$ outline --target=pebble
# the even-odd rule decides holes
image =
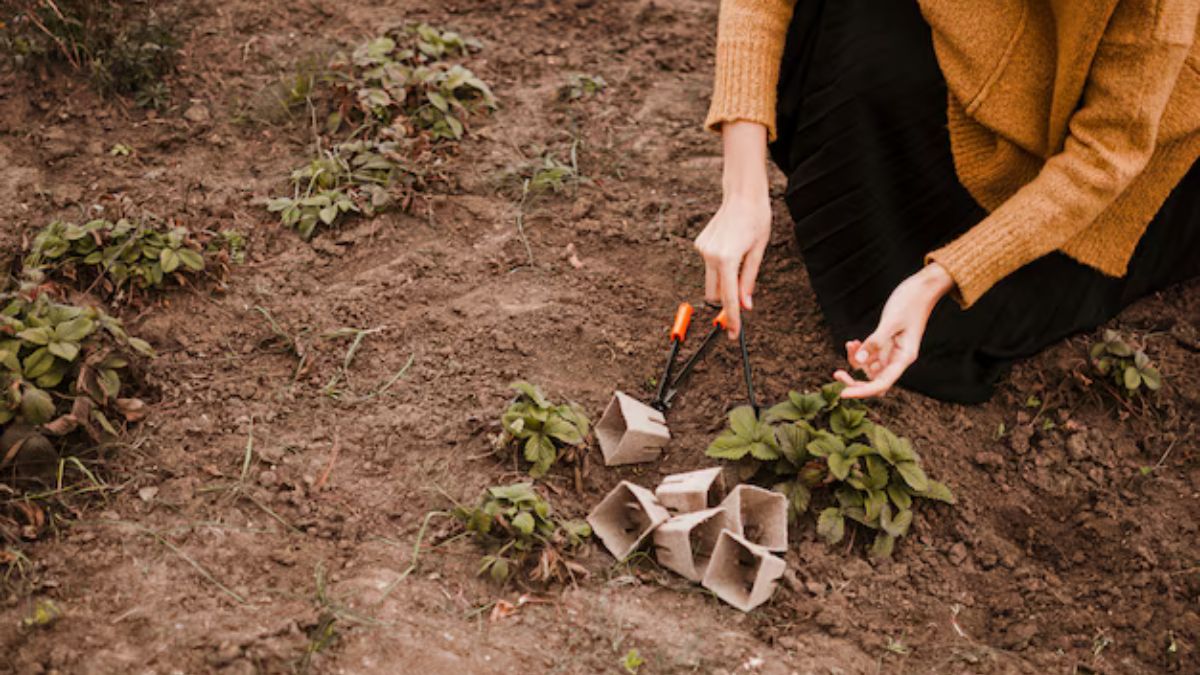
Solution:
[[[1003,468],[1005,464],[1005,459],[1000,453],[989,451],[981,451],[975,454],[974,459],[975,463],[985,468],[998,469]]]
[[[211,116],[207,107],[202,104],[194,104],[187,109],[183,115],[185,119],[194,123],[205,123],[211,120]]]

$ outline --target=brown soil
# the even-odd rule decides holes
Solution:
[[[744,616],[648,562],[619,566],[594,546],[582,561],[593,573],[576,587],[539,589],[515,615],[491,622],[491,603],[521,596],[474,576],[479,553],[464,539],[423,550],[411,573],[413,546],[425,515],[522,475],[488,452],[510,380],[526,378],[598,415],[615,387],[645,397],[663,355],[668,320],[680,299],[697,300],[702,271],[690,243],[719,202],[719,147],[699,126],[709,89],[717,3],[698,0],[305,2],[288,5],[233,0],[198,4],[189,19],[175,108],[157,117],[96,94],[69,73],[0,74],[0,242],[7,252],[52,217],[76,217],[91,204],[144,210],[197,226],[235,225],[251,234],[252,254],[225,288],[175,291],[155,310],[124,317],[161,352],[146,377],[154,412],[104,474],[118,489],[21,549],[34,565],[0,587],[0,672],[286,672],[296,668],[331,615],[336,638],[307,663],[313,672],[445,673],[614,672],[630,647],[647,659],[641,673],[793,672],[1108,673],[1200,672],[1200,573],[1197,442],[1200,401],[1200,285],[1193,283],[1143,300],[1112,323],[1143,341],[1169,382],[1155,406],[1121,404],[1100,385],[1083,385],[1085,335],[1022,364],[989,405],[961,408],[902,392],[875,404],[875,415],[917,442],[930,473],[952,485],[959,506],[924,506],[891,563],[867,563],[862,536],[845,551],[818,542],[811,519],[794,529],[787,580],[768,606]],[[305,121],[270,125],[237,121],[255,95],[307,55],[354,43],[406,18],[428,20],[480,38],[487,46],[472,68],[493,85],[503,105],[494,117],[480,121],[445,170],[455,182],[403,214],[357,220],[308,244],[275,225],[259,204],[305,156]],[[749,333],[756,374],[764,397],[820,385],[838,364],[781,211]],[[579,495],[570,469],[557,468],[544,483],[561,511],[580,516],[621,478],[653,487],[662,474],[708,466],[702,451],[741,392],[736,353],[722,346],[672,411],[673,442],[659,463],[607,470],[592,447]],[[550,196],[527,207],[529,258],[514,225],[517,205],[498,177],[548,148],[564,158],[576,138],[584,182],[576,196]],[[349,343],[318,336],[344,326],[382,329],[366,338],[337,399],[323,394]],[[598,98],[566,105],[554,97],[567,72],[600,73],[611,86]],[[264,308],[313,355],[303,377],[257,308]],[[18,627],[39,599],[52,599],[64,615],[47,629]],[[236,479],[250,438],[255,458],[247,483],[237,490],[213,490]],[[380,397],[367,396],[411,360],[406,376]],[[444,540],[450,524],[434,516],[426,541]],[[128,159],[107,154],[115,142],[135,149]],[[584,265],[568,264],[568,244]],[[315,485],[336,455],[326,484]]]

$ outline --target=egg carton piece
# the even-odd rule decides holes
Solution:
[[[785,561],[764,548],[753,543],[729,530],[722,530],[701,584],[723,601],[744,612],[748,612],[769,600],[786,568]]]
[[[662,412],[633,398],[617,390],[594,429],[606,466],[611,466],[652,461],[658,458],[671,437]]]
[[[592,510],[587,519],[594,533],[618,561],[624,560],[638,548],[669,516],[668,512],[648,489],[623,480]]]
[[[740,484],[731,491],[721,503],[728,513],[732,524],[730,530],[754,544],[772,551],[786,551],[788,544],[788,498],[782,493],[746,484]]]
[[[728,516],[724,508],[718,507],[674,516],[654,530],[653,539],[658,562],[665,567],[694,582],[699,582],[704,577],[721,532],[728,528]]]
[[[718,467],[670,475],[664,478],[655,492],[660,503],[674,513],[690,513],[716,507],[724,495],[723,469]]]

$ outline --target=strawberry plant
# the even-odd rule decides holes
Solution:
[[[154,354],[147,342],[128,336],[120,322],[99,309],[56,303],[32,280],[17,291],[0,293],[0,426],[14,425],[48,435],[62,436],[81,428],[96,441],[118,432],[109,416],[115,411],[130,420],[140,417],[143,405],[139,400],[124,397],[123,375],[129,366],[128,357],[133,353],[150,356]]]
[[[843,385],[835,383],[809,393],[790,392],[788,398],[759,416],[747,405],[729,413],[730,428],[715,439],[706,452],[709,457],[740,462],[753,473],[768,472],[776,490],[789,496],[789,518],[794,521],[807,511],[817,490],[832,504],[819,513],[817,532],[833,545],[845,537],[847,519],[877,532],[870,550],[872,557],[890,557],[896,538],[904,535],[912,523],[912,503],[917,497],[952,503],[956,500],[947,486],[928,478],[910,441],[867,419],[867,408],[860,402],[839,398]]]
[[[1137,394],[1143,387],[1150,391],[1158,391],[1162,385],[1162,378],[1160,373],[1143,350],[1134,348],[1113,330],[1104,330],[1103,339],[1093,344],[1090,350],[1091,362],[1097,373],[1112,380],[1120,390],[1131,396]]]
[[[496,101],[489,86],[460,64],[450,64],[447,59],[464,56],[479,48],[478,44],[450,31],[440,31],[426,24],[397,28],[359,46],[349,55],[337,56],[331,66],[336,74],[335,109],[327,121],[327,128],[332,134],[348,122],[355,127],[381,128],[388,127],[403,129],[405,136],[414,136],[416,131],[427,132],[432,140],[459,140],[466,131],[465,118],[476,110],[496,108]]]
[[[370,216],[393,202],[393,192],[398,191],[403,202],[417,183],[417,174],[406,166],[395,142],[353,141],[337,145],[330,151],[292,172],[293,196],[270,199],[266,207],[270,212],[279,213],[282,225],[296,228],[303,239],[310,239],[319,224],[334,226],[348,213],[360,213]]]
[[[589,429],[589,420],[579,408],[572,404],[552,404],[538,388],[526,382],[517,382],[510,386],[519,393],[501,417],[502,431],[497,442],[497,447],[503,449],[513,446],[519,447],[526,461],[531,464],[529,471],[534,478],[544,476],[554,464],[567,455],[574,456],[574,450],[584,446]]]
[[[566,559],[565,554],[579,547],[591,534],[591,528],[583,521],[558,519],[552,513],[550,504],[536,492],[531,483],[517,483],[512,485],[491,487],[486,490],[478,506],[471,508],[457,506],[453,512],[464,528],[485,551],[479,574],[489,574],[497,583],[504,583],[516,572],[532,567],[529,576],[534,581],[564,580],[576,573],[587,574],[582,567]]]
[[[62,277],[98,287],[105,295],[122,298],[133,289],[161,288],[168,279],[183,283],[185,277],[205,271],[205,260],[200,243],[183,227],[159,228],[123,219],[114,222],[97,218],[82,225],[63,221],[52,221],[35,236],[24,262],[25,269],[48,271]]]

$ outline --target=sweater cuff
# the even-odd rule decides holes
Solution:
[[[963,309],[969,308],[985,293],[1001,280],[1028,262],[1036,256],[1013,223],[1007,221],[1010,211],[1002,208],[950,243],[926,255],[926,263],[937,262],[945,268],[956,283],[951,295]]]
[[[748,121],[762,124],[768,129],[768,141],[776,140],[776,90],[779,67],[779,55],[770,49],[764,49],[762,45],[744,41],[721,41],[717,47],[713,95],[705,126],[710,131],[719,131],[723,122]]]

